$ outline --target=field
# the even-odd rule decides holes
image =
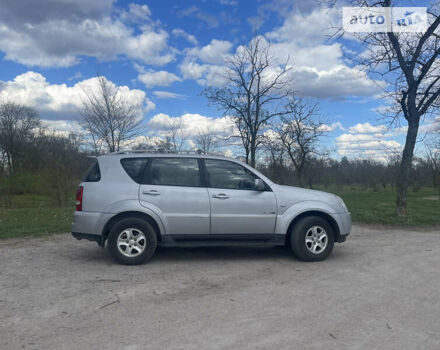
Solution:
[[[399,218],[394,215],[395,192],[391,189],[381,189],[380,191],[364,190],[357,187],[346,187],[342,188],[330,187],[321,189],[341,196],[352,214],[353,221],[363,223],[396,226],[433,226],[440,225],[440,203],[437,192],[431,188],[423,188],[416,192],[410,190],[408,194],[408,209],[409,215],[405,218]],[[33,195],[18,195],[13,197],[8,201],[2,198],[0,204],[0,238],[14,237],[32,235],[36,236],[50,233],[69,232],[74,208],[74,195],[72,195],[72,206],[58,208],[48,197]]]
[[[396,194],[394,190],[390,188],[374,191],[370,189],[364,190],[357,187],[347,187],[341,189],[333,188],[322,188],[322,190],[333,193],[343,198],[351,214],[354,222],[373,224],[380,224],[394,226],[433,226],[440,225],[440,202],[438,192],[432,188],[422,188],[415,192],[411,189],[408,192],[408,216],[404,218],[400,218],[394,215],[394,210]]]
[[[69,232],[72,219],[72,214],[74,210],[74,200],[72,200],[72,206],[66,207],[59,207],[53,203],[51,199],[45,196],[33,195],[17,195],[10,198],[10,203],[4,198],[1,199],[0,208],[0,238],[16,237],[28,235],[44,235],[50,233]]]

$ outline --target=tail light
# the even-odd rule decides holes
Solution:
[[[83,193],[83,186],[79,186],[76,192],[76,211],[82,211]]]

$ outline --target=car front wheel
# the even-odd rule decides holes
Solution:
[[[328,221],[321,217],[315,216],[310,216],[301,219],[295,224],[290,235],[290,244],[295,256],[301,260],[306,261],[321,261],[328,257],[332,250],[334,245],[334,233],[332,228]]]

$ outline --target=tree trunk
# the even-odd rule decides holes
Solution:
[[[410,174],[412,166],[413,155],[417,137],[419,125],[419,117],[415,116],[414,118],[410,118],[410,120],[408,123],[408,129],[404,148],[397,178],[397,188],[396,211],[396,215],[401,217],[406,216],[407,212],[407,193],[409,184]]]
[[[297,172],[297,178],[299,185],[299,187],[304,188],[304,184],[302,172],[300,172],[297,168],[296,174]]]
[[[437,178],[438,176],[437,171],[436,169],[432,169],[432,175],[433,187],[434,189],[437,188]]]
[[[256,162],[256,144],[255,139],[253,139],[251,140],[250,149],[250,163],[251,167],[255,168]]]

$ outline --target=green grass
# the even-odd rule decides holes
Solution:
[[[422,188],[415,193],[411,188],[408,192],[408,214],[405,218],[394,216],[396,195],[394,190],[390,188],[374,191],[370,189],[364,191],[358,187],[345,186],[343,189],[334,187],[324,188],[318,188],[325,191],[333,193],[339,196],[343,199],[352,215],[353,222],[359,222],[373,224],[379,224],[397,226],[431,226],[440,225],[440,201],[438,198],[438,191],[432,188]]]
[[[59,207],[54,204],[52,200],[44,196],[30,195],[18,195],[10,197],[10,202],[4,197],[0,197],[0,238],[6,238],[31,235],[43,235],[51,233],[65,232],[69,232],[72,220],[74,209],[74,203],[72,200],[72,206],[66,207]]]
[[[382,189],[376,192],[370,189],[364,190],[358,187],[346,186],[342,188],[331,187],[319,189],[336,194],[342,197],[352,215],[353,221],[372,224],[380,224],[396,226],[433,226],[440,225],[440,200],[436,199],[439,195],[433,188],[423,188],[416,192],[411,189],[408,193],[408,215],[405,219],[394,216],[395,192],[391,189]],[[5,198],[0,198],[0,239],[5,238],[32,235],[38,236],[52,233],[69,232],[74,210],[73,199],[72,206],[58,208],[48,197],[33,195],[17,195],[10,198],[9,204]]]

